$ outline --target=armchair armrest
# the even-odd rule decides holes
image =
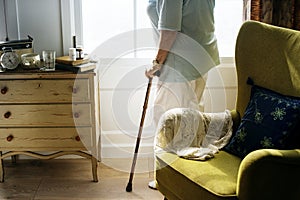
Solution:
[[[292,150],[261,149],[250,153],[242,160],[239,170],[237,184],[237,194],[239,199],[243,200],[247,200],[284,199],[299,199],[300,195],[300,149]]]
[[[239,126],[241,119],[239,112],[236,110],[231,110],[230,113],[232,118],[233,124],[233,128],[232,126],[233,130],[233,133],[235,133]]]

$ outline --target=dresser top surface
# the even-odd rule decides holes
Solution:
[[[0,80],[7,79],[24,79],[22,78],[29,79],[41,79],[46,78],[44,79],[59,78],[87,78],[95,75],[95,72],[91,71],[82,73],[76,73],[69,71],[60,70],[50,71],[41,71],[37,69],[35,70],[25,70],[19,69],[21,70],[16,70],[8,71],[0,73]]]

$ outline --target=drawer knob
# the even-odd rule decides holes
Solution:
[[[8,88],[6,86],[1,89],[1,94],[6,94],[8,90]]]
[[[74,118],[79,118],[80,114],[77,112],[74,113]]]
[[[12,141],[14,137],[12,136],[14,135],[10,135],[7,137],[7,141],[10,142]]]
[[[11,112],[9,111],[5,113],[4,116],[7,120],[11,115]]]
[[[80,136],[76,136],[75,139],[76,141],[80,141]]]
[[[78,92],[78,88],[77,87],[73,87],[72,92],[74,94],[76,94]]]

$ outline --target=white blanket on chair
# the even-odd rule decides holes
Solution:
[[[223,147],[228,143],[232,134],[232,127],[233,123],[231,118],[230,111],[226,110],[225,112],[217,113],[206,113],[191,109],[185,108],[178,108],[167,111],[161,118],[156,132],[155,145],[155,152],[158,153],[164,151],[175,153],[179,156],[184,158],[196,160],[206,160],[211,158]]]

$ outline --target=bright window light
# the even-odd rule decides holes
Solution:
[[[87,1],[82,1],[83,25],[83,44],[86,51],[90,52],[107,40],[114,36],[124,33],[124,32],[136,30],[143,28],[151,28],[151,25],[147,15],[146,8],[149,0],[110,0],[105,2],[97,0],[89,0]],[[220,55],[222,57],[234,57],[235,42],[238,31],[242,23],[243,9],[243,1],[239,0],[216,0],[215,13],[216,36],[217,36]],[[140,56],[140,54],[136,54],[135,57]],[[150,54],[142,54],[143,56],[148,55]]]

